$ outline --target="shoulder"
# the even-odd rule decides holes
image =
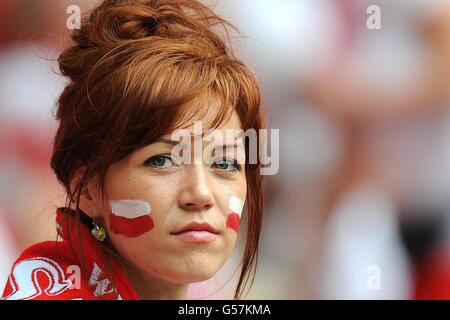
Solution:
[[[23,251],[19,258],[14,263],[1,299],[10,300],[57,299],[64,299],[69,298],[72,284],[69,274],[73,273],[73,265],[75,262],[69,253],[70,251],[66,243],[54,241],[48,241],[33,245]]]

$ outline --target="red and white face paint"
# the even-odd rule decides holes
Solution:
[[[151,216],[148,215],[151,213],[151,207],[149,203],[143,200],[119,200],[117,201],[110,201],[110,206],[111,210],[110,215],[110,228],[111,232],[131,238],[139,237],[143,234],[152,230],[154,226],[154,222]]]
[[[229,200],[229,210],[231,211],[228,215],[226,224],[227,228],[234,230],[237,234],[239,228],[241,215],[243,209],[244,203],[241,199],[236,196],[232,196]]]

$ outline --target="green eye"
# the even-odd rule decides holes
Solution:
[[[237,161],[233,159],[230,159],[224,158],[214,162],[213,167],[217,168],[217,169],[229,172],[236,171],[240,171],[241,169],[241,165],[237,163]]]
[[[156,168],[169,168],[175,165],[174,162],[170,156],[166,155],[159,155],[152,157],[145,162],[144,165]]]

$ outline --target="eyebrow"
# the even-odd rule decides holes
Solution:
[[[181,146],[185,147],[186,145],[185,143],[172,140],[168,139],[165,139],[161,138],[154,142],[157,143],[162,143],[174,146],[181,144]],[[242,144],[228,144],[224,145],[218,145],[213,148],[216,149],[220,149],[235,148],[239,148],[243,150],[245,150]]]
[[[183,144],[182,142],[178,142],[173,140],[167,139],[158,139],[158,140],[154,142],[157,143],[163,143],[168,144],[174,146],[179,144]]]

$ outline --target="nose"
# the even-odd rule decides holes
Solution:
[[[214,205],[214,200],[205,170],[202,165],[191,165],[191,168],[189,168],[189,174],[185,176],[186,182],[185,186],[180,192],[178,201],[180,206],[185,209],[191,211],[197,211],[211,209]]]

